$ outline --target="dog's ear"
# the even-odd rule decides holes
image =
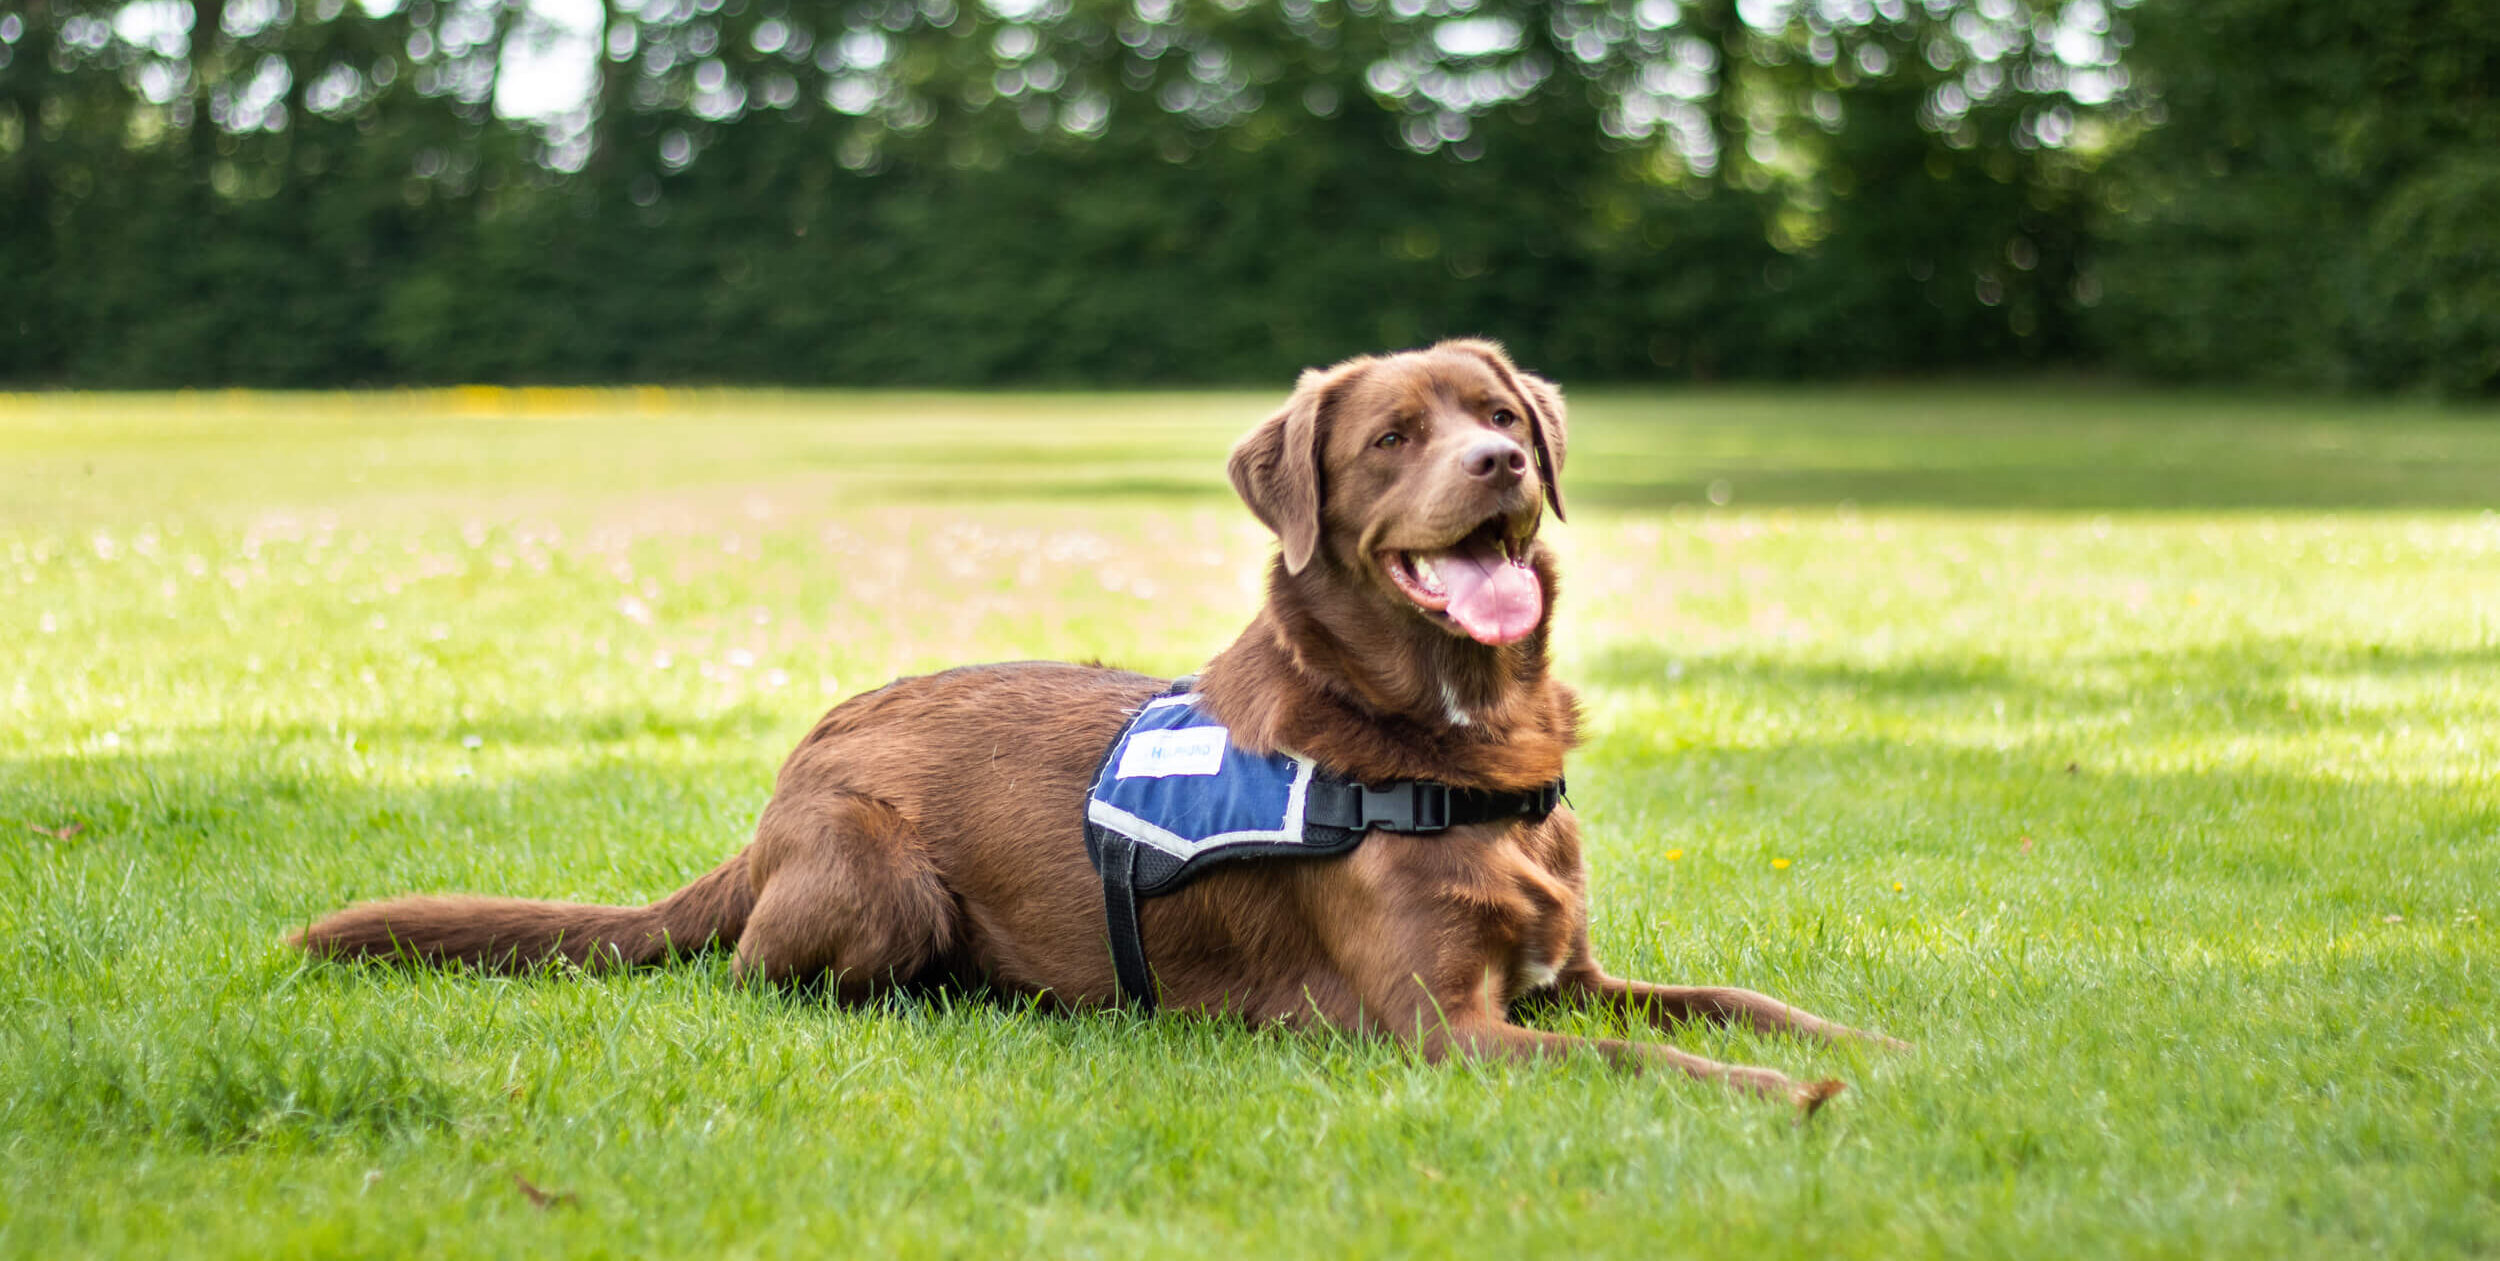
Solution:
[[[1560,481],[1566,449],[1567,428],[1565,407],[1559,388],[1543,378],[1517,368],[1500,345],[1487,340],[1467,339],[1443,344],[1477,355],[1523,400],[1530,412],[1531,439],[1543,484],[1545,496],[1558,521],[1567,519]]]
[[[1558,520],[1567,520],[1560,482],[1566,450],[1567,427],[1564,402],[1559,388],[1535,374],[1520,371],[1515,374],[1518,385],[1535,410],[1531,420],[1534,446],[1544,480],[1545,495]]]
[[[1288,573],[1298,573],[1308,565],[1318,546],[1323,488],[1319,451],[1323,416],[1335,392],[1369,361],[1356,359],[1329,369],[1306,369],[1286,405],[1239,441],[1230,454],[1227,471],[1237,492],[1253,513],[1279,537]]]

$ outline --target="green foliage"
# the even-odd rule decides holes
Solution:
[[[136,385],[605,380],[907,383],[1266,380],[1349,353],[1464,332],[1500,336],[1544,369],[1576,380],[1931,373],[2048,365],[2473,393],[2491,389],[2482,155],[2500,145],[2495,19],[2475,0],[2323,7],[2291,0],[1818,0],[1814,4],[1699,0],[609,0],[589,29],[495,0],[414,0],[386,9],[334,0],[0,0],[0,330],[0,381]],[[515,61],[531,48],[575,48],[591,78],[578,102],[522,113]]]
[[[2429,172],[2397,186],[2372,216],[2353,280],[2348,334],[2363,375],[2376,384],[2418,383],[2459,395],[2500,393],[2500,162],[2486,152],[2454,156]]]
[[[2221,0],[2145,7],[2132,60],[2157,105],[2158,122],[2114,164],[2098,270],[2110,296],[2093,321],[2113,360],[2175,376],[2214,376],[2232,370],[2288,384],[2491,392],[2494,308],[2488,277],[2500,229],[2490,210],[2489,155],[2500,147],[2500,11],[2478,0],[2402,0],[2322,6],[2293,0]]]
[[[604,11],[593,95],[573,112],[517,122],[494,116],[499,72],[539,20],[523,7],[421,0],[376,16],[364,7],[162,6],[154,25],[74,0],[9,0],[24,29],[6,60],[0,174],[29,192],[13,203],[26,297],[0,373],[20,380],[172,384],[462,380],[1028,381],[1274,379],[1312,361],[1459,332],[1504,336],[1547,370],[1581,379],[1932,370],[2070,357],[2057,296],[2076,251],[2074,158],[2058,145],[2078,110],[2043,39],[2058,9],[1938,4],[1748,9],[1714,0],[1438,5],[1331,0],[1246,5],[1070,0],[1024,5],[649,0]]]

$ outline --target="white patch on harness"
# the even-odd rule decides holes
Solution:
[[[1185,775],[1215,775],[1222,771],[1230,734],[1225,727],[1212,726],[1138,732],[1130,736],[1113,774],[1120,779]]]

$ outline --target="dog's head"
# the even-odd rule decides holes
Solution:
[[[1364,357],[1305,373],[1284,408],[1248,434],[1231,452],[1229,475],[1246,504],[1279,536],[1288,575],[1320,563],[1457,635],[1496,646],[1529,636],[1543,620],[1546,593],[1530,562],[1544,505],[1564,514],[1559,478],[1565,449],[1564,407],[1555,386],[1514,366],[1499,345],[1460,339],[1385,357]]]

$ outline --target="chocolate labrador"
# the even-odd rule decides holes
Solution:
[[[1580,834],[1569,808],[1552,804],[1576,733],[1575,696],[1548,673],[1547,638],[1557,581],[1553,556],[1537,535],[1544,510],[1563,516],[1564,408],[1559,392],[1486,341],[1464,340],[1305,372],[1287,403],[1235,446],[1228,469],[1240,496],[1280,540],[1263,608],[1195,682],[1194,701],[1251,758],[1288,751],[1343,784],[1415,783],[1495,802],[1544,800],[1448,821],[1352,817],[1351,841],[1328,856],[1225,864],[1130,910],[1152,951],[1151,998],[1163,1008],[1365,1032],[1413,1044],[1424,1054],[1538,1059],[1589,1051],[1623,1067],[1657,1065],[1812,1109],[1842,1087],[1705,1058],[1658,1042],[1563,1036],[1513,1022],[1522,1005],[1601,1005],[1661,1029],[1695,1019],[1793,1035],[1893,1044],[1744,989],[1655,985],[1608,975],[1590,949]],[[293,940],[311,954],[523,967],[561,957],[586,966],[656,964],[681,951],[733,946],[736,975],[778,983],[819,983],[843,1001],[869,1000],[899,985],[963,982],[1082,1008],[1123,1001],[1118,901],[1089,859],[1088,796],[1113,746],[1167,682],[1100,666],[1030,663],[966,667],[896,682],[836,705],[787,758],[750,846],[676,894],[640,909],[469,897],[415,897],[349,907],[312,925]]]

